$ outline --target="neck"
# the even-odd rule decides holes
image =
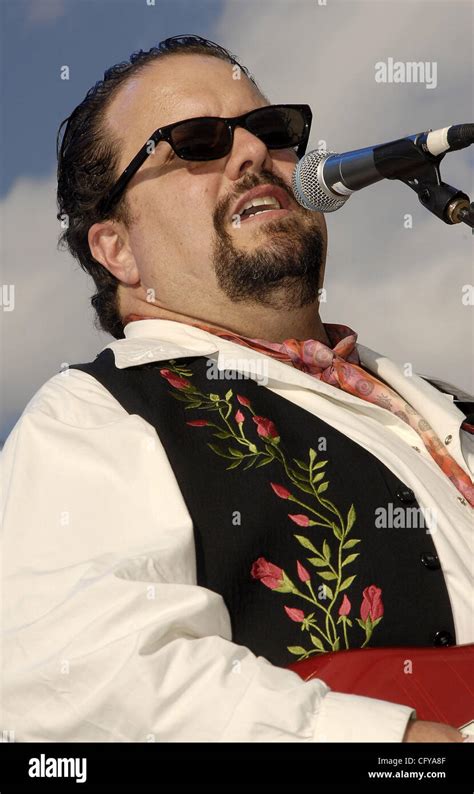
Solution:
[[[319,301],[298,309],[280,309],[254,304],[233,304],[223,307],[207,304],[203,312],[197,311],[191,315],[170,310],[139,299],[131,299],[122,293],[120,297],[120,311],[123,319],[132,314],[152,319],[163,319],[190,324],[199,324],[211,326],[250,338],[257,338],[279,343],[289,338],[302,340],[313,339],[328,345],[329,341],[319,314]]]

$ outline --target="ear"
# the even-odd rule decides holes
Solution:
[[[111,220],[94,224],[90,228],[88,232],[88,241],[92,256],[105,267],[120,281],[126,284],[134,285],[140,282],[140,275],[130,246],[128,233],[124,225],[117,221]]]

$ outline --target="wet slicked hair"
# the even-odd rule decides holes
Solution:
[[[59,239],[59,247],[68,250],[86,272],[92,276],[96,290],[90,301],[96,313],[96,326],[118,339],[124,337],[123,326],[118,304],[118,279],[91,255],[88,240],[88,231],[93,224],[107,219],[100,211],[100,202],[118,178],[119,142],[103,124],[105,112],[122,85],[154,61],[182,53],[209,55],[238,66],[259,91],[259,87],[246,67],[241,66],[230,52],[219,45],[201,38],[198,44],[191,38],[183,37],[179,40],[166,40],[155,47],[133,53],[128,60],[114,65],[105,72],[103,78],[90,88],[83,100],[61,124],[58,131],[56,144],[58,161],[57,178],[57,194],[58,216],[64,227]],[[107,216],[128,224],[131,217],[125,193]]]

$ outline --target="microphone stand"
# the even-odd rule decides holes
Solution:
[[[474,203],[470,203],[469,196],[462,191],[442,181],[439,169],[439,165],[446,153],[436,156],[423,151],[423,161],[415,157],[413,165],[403,176],[392,176],[387,178],[397,179],[407,185],[417,193],[419,200],[423,206],[447,224],[451,225],[463,222],[474,229]]]

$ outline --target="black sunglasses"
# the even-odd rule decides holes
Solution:
[[[154,152],[156,143],[164,141],[169,144],[177,156],[184,160],[193,161],[207,161],[219,159],[230,153],[233,143],[234,131],[237,126],[243,127],[262,141],[270,149],[297,148],[297,155],[300,159],[305,153],[311,128],[312,112],[308,105],[283,104],[266,106],[232,118],[210,117],[198,117],[176,122],[158,129],[149,138],[124,171],[101,203],[101,210],[105,215],[122,194],[126,186],[143,163]]]

